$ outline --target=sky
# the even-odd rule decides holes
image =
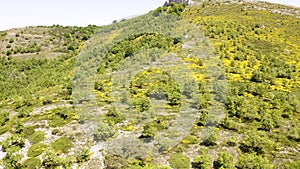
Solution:
[[[1,4],[0,17],[0,30],[30,26],[46,25],[50,26],[56,24],[67,26],[86,26],[90,24],[98,25],[98,26],[110,24],[112,21],[140,14],[144,14],[164,4],[165,0],[0,0]],[[300,7],[300,0],[264,0],[266,1],[297,6]]]

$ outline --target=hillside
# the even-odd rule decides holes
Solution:
[[[98,168],[115,169],[122,168],[137,169],[141,168],[156,169],[174,168],[179,169],[197,168],[201,169],[250,168],[282,168],[297,169],[300,165],[300,8],[263,2],[243,1],[210,1],[198,0],[189,5],[172,3],[168,6],[160,7],[145,15],[99,27],[92,25],[85,27],[42,26],[13,29],[0,32],[0,90],[0,168],[14,169],[19,168]]]

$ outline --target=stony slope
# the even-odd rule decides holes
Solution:
[[[0,117],[1,165],[5,168],[169,168],[294,168],[299,167],[300,131],[300,63],[300,33],[299,8],[289,7],[275,4],[234,1],[196,1],[193,6],[175,5],[160,8],[145,15],[103,27],[90,26],[85,28],[77,27],[34,27],[8,30],[1,33],[0,87],[3,91],[0,95]]]

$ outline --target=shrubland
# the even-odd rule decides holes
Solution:
[[[161,7],[143,16],[101,27],[94,26],[82,27],[64,27],[56,25],[49,27],[31,27],[0,32],[1,47],[0,66],[0,123],[1,151],[7,153],[0,163],[6,168],[70,168],[73,164],[93,168],[98,164],[92,155],[95,151],[89,150],[93,145],[111,143],[124,135],[148,143],[154,142],[160,153],[136,151],[133,156],[130,147],[121,151],[104,152],[103,163],[106,168],[280,168],[297,168],[299,163],[300,121],[300,41],[300,22],[295,13],[289,15],[274,13],[275,8],[290,12],[300,9],[265,3],[252,4],[248,2],[238,3],[199,1],[197,5],[189,6],[173,3],[169,6]],[[176,118],[180,117],[185,102],[197,113],[191,128],[176,145],[157,139],[161,133],[175,126]],[[76,73],[77,69],[88,71],[88,64],[92,64],[94,73],[88,89],[94,95],[93,100],[82,97],[87,93],[74,93],[77,79],[83,78],[85,74]],[[220,94],[223,90],[208,87],[214,79],[209,72],[215,64],[222,68],[223,74],[217,78],[226,80],[226,93]],[[206,55],[211,57],[199,57],[190,51],[192,44],[185,41],[190,25],[200,33],[202,40],[198,40],[193,50],[202,51],[198,55]],[[122,81],[122,76],[114,76],[113,72],[133,70],[142,64],[147,65],[142,70],[130,77],[130,82]],[[216,105],[223,105],[223,118],[217,122],[210,110]],[[97,115],[80,110],[82,105],[89,107],[98,106]],[[98,44],[108,43],[108,49],[94,48],[92,52],[85,53],[89,47]],[[164,59],[174,67],[164,68],[157,62]],[[208,128],[210,132],[203,140],[202,135]],[[87,132],[84,125],[95,129]],[[177,136],[175,132],[170,134],[170,138]],[[156,21],[158,27],[151,27]],[[101,55],[100,61],[94,56]],[[172,55],[177,55],[179,59],[174,59]],[[113,144],[117,150],[119,144]],[[178,70],[189,72],[184,74]],[[163,23],[171,24],[164,27]],[[188,81],[186,77],[194,79]],[[79,144],[86,141],[84,145]],[[131,28],[136,25],[136,29]]]

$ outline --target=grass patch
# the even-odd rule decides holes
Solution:
[[[22,165],[22,168],[27,169],[33,169],[40,168],[42,165],[42,161],[41,163],[40,159],[36,158],[29,158],[25,160]]]
[[[43,153],[45,151],[46,145],[42,143],[38,143],[33,145],[29,148],[27,155],[30,157],[36,157]]]
[[[199,142],[198,138],[194,136],[188,135],[189,136],[185,136],[181,142],[186,145],[193,144],[197,144]]]
[[[26,134],[24,135],[28,137],[34,133],[36,131],[33,129],[37,128],[34,126],[28,126],[24,128],[23,133]]]
[[[73,143],[72,142],[69,138],[64,137],[62,138],[61,138],[51,143],[51,145],[56,152],[59,153],[64,152],[62,153],[66,153],[70,150],[69,149],[73,147]]]
[[[0,135],[4,134],[5,133],[9,130],[9,127],[7,126],[3,126],[5,127],[1,127],[0,130]]]
[[[69,123],[73,120],[76,119],[76,115],[75,111],[70,108],[62,107],[49,111],[53,113],[49,116],[49,125],[52,127],[60,127],[64,126]]]
[[[29,141],[33,144],[35,144],[44,140],[45,140],[45,136],[44,132],[40,131],[38,131],[34,132],[29,138]]]
[[[172,168],[179,169],[190,169],[190,161],[188,157],[180,153],[175,153],[177,154],[172,154],[169,160],[170,165]]]

